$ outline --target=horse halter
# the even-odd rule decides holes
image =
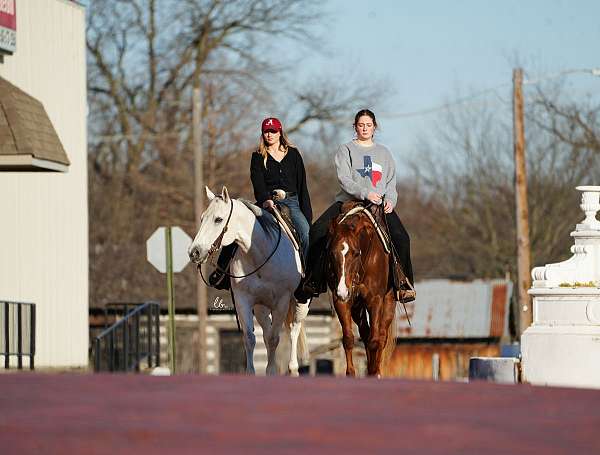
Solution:
[[[222,240],[226,232],[227,232],[233,209],[233,201],[230,197],[230,208],[227,220],[219,236],[215,240],[211,246],[208,253],[209,256],[221,248]],[[220,198],[222,196],[216,196]]]

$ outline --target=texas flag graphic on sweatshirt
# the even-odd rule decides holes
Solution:
[[[377,183],[381,180],[382,176],[382,166],[377,163],[372,161],[371,156],[367,155],[364,158],[364,168],[357,170],[362,177],[368,176],[370,179],[373,187],[376,187]]]

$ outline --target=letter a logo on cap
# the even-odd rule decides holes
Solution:
[[[280,121],[276,118],[272,117],[270,117],[263,120],[262,125],[262,130],[263,132],[268,131],[272,131],[279,132],[282,130],[282,126]]]

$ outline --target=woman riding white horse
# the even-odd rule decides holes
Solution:
[[[281,327],[287,316],[287,326],[290,330],[291,346],[289,370],[292,375],[298,375],[297,346],[298,337],[304,342],[302,323],[308,312],[308,305],[296,303],[292,296],[301,279],[299,256],[289,238],[281,232],[272,215],[249,202],[230,198],[224,186],[221,195],[216,197],[209,188],[205,188],[210,204],[202,215],[200,228],[188,252],[191,262],[202,264],[221,247],[237,243],[239,247],[230,265],[231,287],[235,297],[236,308],[243,332],[246,357],[246,373],[254,374],[253,352],[255,345],[253,314],[261,326],[268,356],[267,374],[278,374],[275,357]]]
[[[299,236],[301,251],[305,261],[308,252],[310,223],[312,222],[312,207],[306,179],[306,172],[301,154],[287,136],[279,119],[272,117],[268,117],[262,121],[258,147],[252,155],[250,166],[250,173],[252,185],[257,205],[268,210],[272,210],[277,206],[285,206],[289,212],[290,217],[295,229]],[[219,257],[216,270],[210,275],[209,280],[210,285],[218,289],[229,289],[229,280],[225,277],[231,259],[235,253],[236,248],[234,244],[223,249]]]

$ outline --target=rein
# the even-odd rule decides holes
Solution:
[[[252,275],[257,272],[266,265],[269,260],[270,260],[277,250],[280,243],[282,229],[279,223],[277,223],[278,229],[278,239],[274,249],[273,250],[261,265],[251,272],[243,275],[233,275],[224,270],[220,270],[224,275],[230,278],[244,278]],[[229,222],[232,214],[233,208],[233,199],[230,199],[231,205],[229,215],[226,223],[221,233],[213,243],[213,244],[209,250],[209,256],[211,255],[219,249],[220,249],[223,236],[227,231]],[[201,264],[197,264],[197,268],[205,284],[209,287],[212,286],[208,283],[203,275],[201,268]]]
[[[365,276],[364,275],[366,271],[362,259],[359,263],[360,268],[356,272],[352,280],[351,284],[351,288],[354,288],[356,284],[361,281],[361,275]],[[384,209],[385,197],[383,197],[380,205],[375,207],[382,211],[382,218],[388,233],[389,233],[389,228],[387,225],[387,221],[385,217]],[[366,261],[369,256],[374,242],[369,242],[369,246],[367,251],[364,256],[360,250],[359,255],[361,258],[364,257]],[[377,236],[377,229],[379,228],[379,224],[375,218],[372,218],[374,225],[375,230],[373,235]],[[370,202],[364,206],[365,210],[368,210],[370,207],[375,205],[374,203]],[[393,249],[393,243],[390,239],[390,245]],[[392,255],[388,253],[390,258],[389,260],[392,261]],[[352,298],[354,298],[354,293],[352,293]],[[363,213],[361,212],[356,214]],[[385,251],[385,245],[384,248]]]
[[[355,284],[359,282],[360,275],[361,271],[363,276],[365,272],[365,268],[363,262],[359,260],[360,269],[356,273],[351,283],[352,289],[355,285]],[[372,246],[374,242],[369,242],[369,246],[367,251],[364,256],[365,260],[369,257]],[[374,205],[371,201],[365,207],[366,211],[367,210]],[[359,251],[359,256],[363,258],[362,252]],[[380,208],[383,210],[383,200]],[[375,230],[374,235],[377,235],[377,232]],[[374,227],[377,228],[377,223]],[[385,216],[382,217],[385,219]],[[353,296],[354,298],[354,293]]]

